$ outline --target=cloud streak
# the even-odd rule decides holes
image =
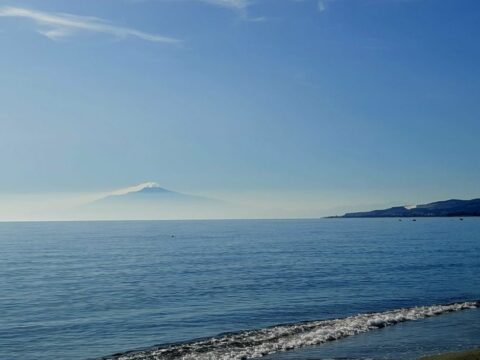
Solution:
[[[253,5],[258,4],[261,0],[190,0],[195,1],[203,3],[209,5],[217,6],[244,13]],[[318,12],[324,12],[327,8],[327,3],[331,0],[313,0],[312,2],[317,4],[317,8]],[[289,0],[295,2],[307,2],[307,0]]]
[[[251,3],[251,1],[247,0],[196,0],[208,4],[219,6],[232,9],[235,10],[243,10],[247,8]]]
[[[41,34],[53,40],[65,38],[81,32],[100,33],[110,35],[119,38],[136,38],[146,41],[171,44],[177,44],[181,42],[179,39],[161,35],[148,33],[134,29],[126,27],[117,26],[105,20],[94,17],[80,16],[63,13],[45,12],[27,8],[11,7],[0,7],[0,17],[21,18],[30,20],[36,23],[38,27],[37,31]]]
[[[319,0],[317,4],[317,8],[319,12],[322,12],[326,10],[326,4],[324,0]]]

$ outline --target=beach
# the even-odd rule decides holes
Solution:
[[[480,349],[473,349],[475,350],[470,350],[459,352],[442,354],[438,355],[423,357],[419,360],[480,360]]]

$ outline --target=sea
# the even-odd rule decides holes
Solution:
[[[400,219],[383,219],[236,220],[206,221],[46,222],[0,223],[0,360],[101,359],[195,359],[222,360],[261,358],[270,360],[357,359],[415,359],[424,355],[480,347],[480,218],[436,218]]]

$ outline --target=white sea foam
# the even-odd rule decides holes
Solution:
[[[298,348],[317,345],[351,336],[403,322],[416,320],[452,312],[480,307],[480,301],[438,305],[407,308],[375,313],[362,314],[340,319],[315,321],[275,326],[259,330],[255,330],[226,334],[211,338],[192,342],[161,347],[139,352],[113,356],[105,359],[128,360],[171,360],[175,359],[188,360],[241,360],[261,357],[272,353],[286,351]]]

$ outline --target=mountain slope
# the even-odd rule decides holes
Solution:
[[[93,202],[93,204],[100,205],[115,204],[126,203],[124,204],[145,203],[145,202],[152,203],[185,203],[192,202],[196,203],[201,202],[215,202],[216,200],[198,196],[181,193],[165,189],[159,186],[157,183],[149,183],[141,184],[125,190],[116,192],[113,193]]]
[[[81,219],[110,220],[131,220],[186,219],[223,218],[231,209],[231,205],[223,201],[205,197],[193,195],[173,191],[160,187],[157,183],[149,182],[118,190],[110,193],[77,209],[77,217]]]

